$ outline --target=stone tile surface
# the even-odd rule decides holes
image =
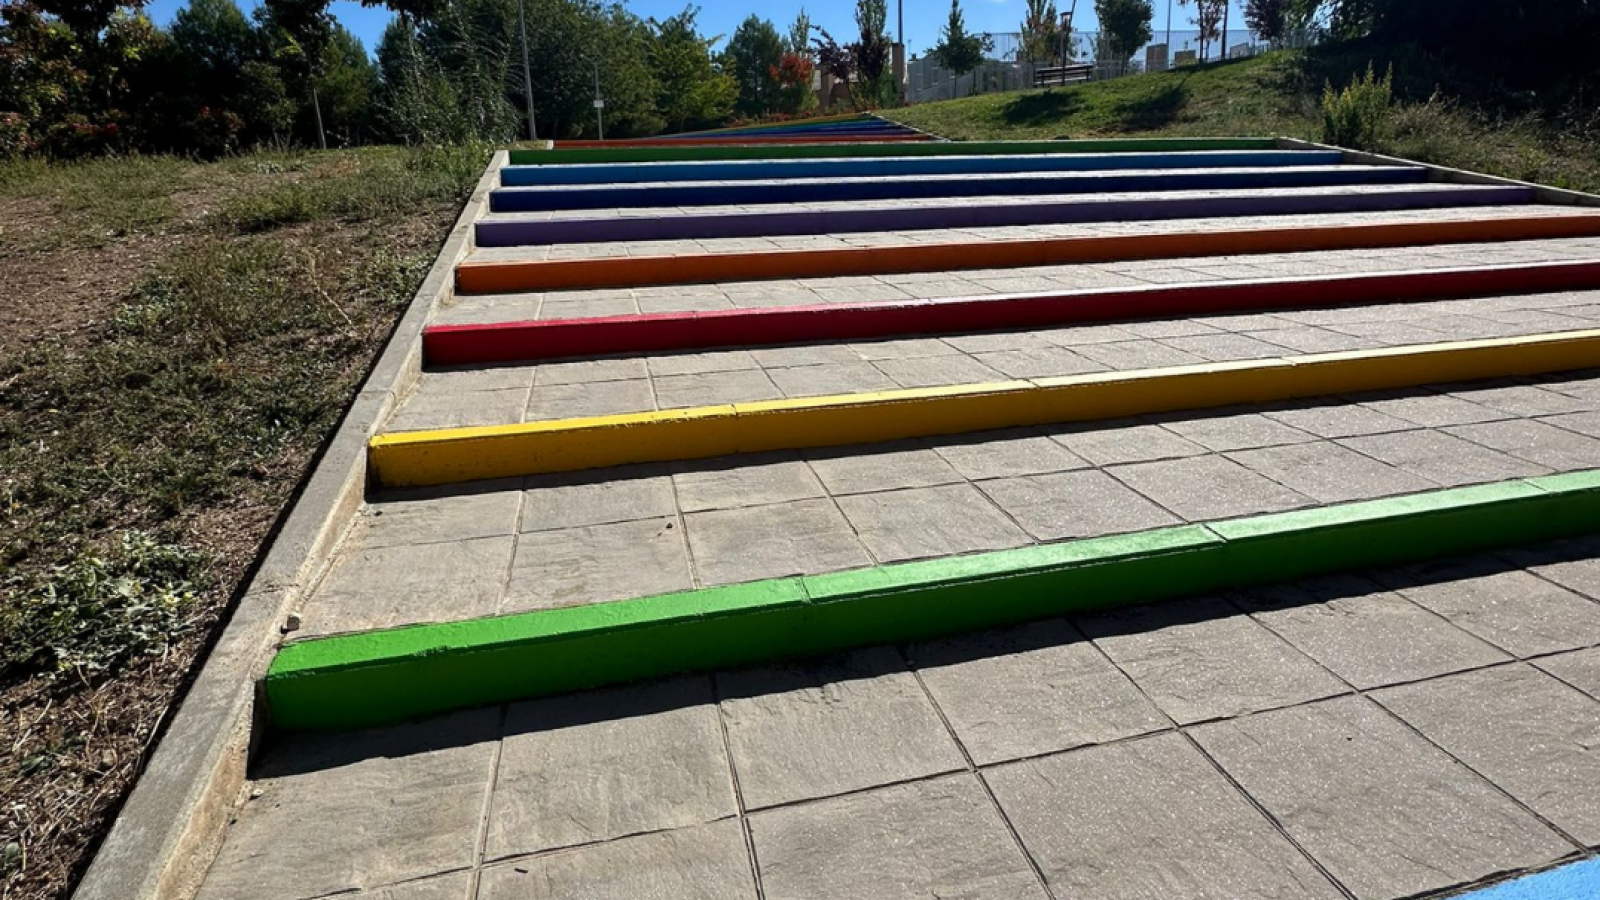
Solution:
[[[692,513],[685,517],[689,543],[702,585],[726,584],[787,575],[816,573],[868,566],[872,562],[850,525],[831,500],[818,499],[738,509]]]
[[[477,900],[645,900],[755,900],[757,896],[748,853],[739,822],[729,820],[677,830],[642,835],[496,866],[483,871]]]
[[[1281,511],[1313,504],[1311,498],[1282,486],[1224,457],[1212,455],[1192,458],[1120,466],[1109,470],[1122,482],[1182,518],[1191,521],[1233,518],[1252,514]]]
[[[1083,628],[1099,647],[1173,719],[1184,724],[1303,702],[1347,691],[1341,683],[1294,648],[1220,599],[1208,598],[1118,611],[1081,619]]]
[[[1452,886],[1564,856],[1572,846],[1492,786],[1400,724],[1367,699],[1347,697],[1209,724],[1192,731],[1202,748],[1303,847],[1360,900],[1403,897]]]
[[[1453,676],[1376,692],[1375,699],[1452,755],[1585,845],[1600,844],[1600,806],[1594,799],[1600,792],[1600,702],[1527,665],[1513,665]]]
[[[262,761],[255,785],[262,793],[242,808],[199,893],[200,900],[299,900],[351,889],[382,886],[473,864],[500,714],[493,709],[460,713],[431,720],[424,725],[354,733],[300,736],[281,743]]]
[[[750,827],[767,900],[858,897],[879,900],[910,900],[932,897],[959,897],[974,900],[1045,900],[1048,896],[996,811],[972,776],[963,774],[753,814]]]
[[[683,535],[675,517],[644,520],[520,535],[501,612],[515,612],[584,604],[685,590],[694,586]]]
[[[875,560],[885,563],[1015,547],[1030,543],[1029,536],[974,487],[963,484],[838,497],[839,507]]]
[[[1181,736],[1166,734],[996,767],[984,774],[1027,848],[1038,861],[1055,896],[1064,900],[1183,900],[1218,897],[1258,900],[1282,898],[1338,898],[1341,892],[1324,877]]]
[[[786,665],[717,674],[716,679],[731,749],[746,807],[751,809],[819,797],[956,770],[964,765],[960,754],[923,689],[891,648],[857,651],[819,663]]]
[[[919,645],[910,650],[919,675],[959,740],[977,765],[1102,743],[1165,728],[1169,723],[1129,680],[1071,625],[1059,619]]]
[[[1492,560],[1472,561],[1450,560],[1391,573],[1385,580],[1400,595],[1437,614],[1463,630],[1516,656],[1527,657],[1600,644],[1600,604],[1520,569],[1509,568]]]
[[[524,702],[510,707],[488,824],[485,858],[492,859],[608,840],[628,835],[695,825],[732,816],[737,812],[731,776],[709,678],[700,677]]]

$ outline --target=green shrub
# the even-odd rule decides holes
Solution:
[[[0,611],[0,672],[39,667],[56,673],[108,674],[131,658],[159,654],[190,627],[190,614],[202,581],[203,556],[184,547],[161,543],[144,532],[126,531],[110,553],[87,549],[71,560],[30,578],[15,576],[5,583],[8,602]]]
[[[1330,81],[1326,84],[1322,102],[1324,142],[1349,149],[1376,151],[1386,147],[1392,133],[1391,110],[1393,95],[1393,72],[1392,67],[1381,80],[1375,75],[1375,67],[1369,64],[1366,75],[1357,77],[1341,91],[1335,91]]]

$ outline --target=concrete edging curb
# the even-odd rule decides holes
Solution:
[[[250,753],[259,734],[258,684],[281,640],[278,629],[326,561],[363,497],[368,475],[366,444],[421,373],[420,332],[437,307],[453,294],[454,268],[472,248],[473,223],[484,214],[496,173],[509,154],[498,150],[477,183],[430,269],[328,444],[323,449],[252,577],[75,891],[73,900],[156,900],[192,896],[221,843],[222,829],[244,783]]]
[[[1142,603],[1378,565],[1405,563],[1593,531],[1600,523],[1600,469],[1112,536],[813,576],[791,577],[584,606],[313,639],[288,645],[274,661],[265,686],[275,727],[336,730],[384,724],[422,715],[693,671],[704,671],[884,643],[919,640],[1071,613]]]
[[[1566,189],[1555,188],[1540,184],[1379,154],[1348,149],[1311,141],[1284,137],[1279,137],[1276,145],[1281,149],[1308,150],[1333,150],[1343,152],[1347,162],[1375,165],[1389,165],[1402,164],[1424,167],[1434,174],[1434,180],[1460,184],[1495,186],[1515,186],[1533,190],[1536,202],[1556,205],[1600,207],[1600,196]]]

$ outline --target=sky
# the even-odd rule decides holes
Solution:
[[[854,37],[854,0],[783,0],[756,4],[748,0],[701,0],[697,24],[704,35],[730,34],[752,11],[771,19],[782,34],[803,5],[814,24],[825,28],[843,44]],[[911,55],[919,56],[936,43],[949,12],[947,0],[897,0],[903,4],[906,39]],[[961,0],[967,27],[972,32],[1016,32],[1025,15],[1025,0]],[[335,18],[361,40],[371,54],[392,14],[384,7],[364,8],[352,0],[334,0],[330,9]],[[623,4],[640,17],[663,19],[682,11],[688,0],[628,0]],[[166,25],[187,0],[152,0],[146,11],[158,25]],[[1073,21],[1076,32],[1097,30],[1092,0],[1079,0]],[[1193,10],[1172,3],[1172,29],[1181,31],[1190,29],[1189,19]],[[1160,40],[1165,29],[1168,0],[1154,0],[1156,40]],[[1242,0],[1234,0],[1231,27],[1243,31]],[[889,0],[889,30],[892,38],[896,30],[896,0]],[[1061,13],[1067,11],[1073,0],[1056,0]],[[240,0],[247,12],[256,5],[256,0]]]

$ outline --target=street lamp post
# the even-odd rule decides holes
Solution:
[[[519,29],[521,38],[521,50],[525,92],[529,140],[536,141],[537,135],[532,90],[528,40],[524,8],[525,0],[518,0]]]
[[[599,140],[604,141],[603,122],[603,113],[604,101],[601,96],[599,74],[598,59],[594,63],[594,90],[595,94],[593,104],[597,119],[597,134]]]

